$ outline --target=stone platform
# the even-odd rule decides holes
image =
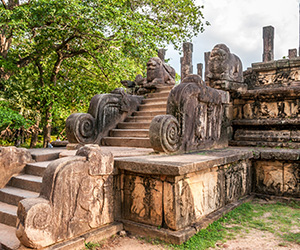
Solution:
[[[278,197],[285,197],[300,198],[299,172],[300,174],[300,150],[294,149],[279,149],[252,147],[230,147],[222,149],[208,150],[178,155],[156,154],[150,149],[137,148],[101,147],[102,152],[106,153],[111,152],[114,156],[113,186],[114,208],[114,222],[119,223],[117,227],[110,224],[98,231],[92,241],[97,241],[118,232],[123,228],[131,233],[161,239],[176,244],[181,244],[201,229],[238,205],[252,198],[254,193],[262,195],[274,195]],[[42,160],[49,165],[54,157],[69,157],[76,154],[76,150],[61,149],[38,149],[30,150],[33,157],[37,160]],[[50,249],[68,249],[71,245],[75,249],[85,246],[83,242],[91,238],[86,236],[89,232],[53,246]],[[6,245],[7,249],[13,249],[18,245],[17,238],[13,236],[14,241],[10,240]],[[29,163],[29,166],[43,163]],[[26,173],[35,169],[31,167]]]

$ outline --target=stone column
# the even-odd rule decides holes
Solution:
[[[202,79],[203,75],[203,64],[202,63],[198,63],[197,66],[197,73]]]
[[[263,62],[266,62],[274,60],[274,27],[272,26],[265,26],[267,27],[263,27],[263,47],[264,45],[263,52]]]
[[[189,42],[185,42],[184,44],[183,42],[183,57],[180,58],[181,68],[181,81],[188,75],[193,73],[192,57],[193,49],[193,44]]]
[[[208,73],[208,61],[210,56],[210,52],[205,52],[204,54],[205,68],[205,73],[204,71],[205,76],[204,74],[205,81],[208,81],[207,77]]]
[[[165,59],[166,49],[158,49],[158,57],[163,61],[161,62],[165,62]]]
[[[296,58],[297,56],[297,49],[289,49],[288,54],[289,59]]]

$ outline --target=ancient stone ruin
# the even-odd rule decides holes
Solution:
[[[109,94],[96,95],[91,100],[88,113],[71,114],[66,123],[69,142],[74,150],[61,149],[31,150],[11,148],[0,148],[0,165],[2,172],[0,195],[0,244],[5,249],[17,249],[20,245],[32,248],[49,247],[55,249],[83,249],[85,242],[97,242],[122,230],[147,237],[158,238],[171,243],[181,244],[207,225],[235,207],[257,196],[300,198],[300,59],[293,48],[289,53],[289,59],[273,60],[273,49],[274,29],[267,26],[264,30],[264,62],[255,63],[243,73],[241,61],[225,44],[218,44],[205,54],[205,82],[202,78],[203,64],[197,64],[197,75],[193,74],[192,60],[193,44],[185,43],[183,47],[181,83],[175,85],[175,71],[164,63],[164,50],[159,51],[159,57],[150,59],[147,65],[147,77],[137,76],[135,81],[122,81],[127,90],[117,89]],[[122,139],[122,144],[113,144]]]
[[[228,143],[227,128],[223,128],[222,124],[225,106],[229,101],[229,97],[226,92],[214,89],[206,86],[199,75],[188,75],[181,83],[172,89],[169,95],[167,106],[167,115],[156,116],[151,123],[149,131],[150,141],[154,150],[168,153],[193,151],[201,149],[216,147],[226,147]]]

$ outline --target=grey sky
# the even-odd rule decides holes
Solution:
[[[224,43],[230,48],[231,52],[239,56],[242,61],[244,69],[251,66],[251,63],[257,62],[261,62],[262,58],[263,43],[262,36],[262,27],[272,25],[275,29],[275,59],[280,59],[288,55],[288,50],[294,48],[298,48],[299,44],[299,5],[298,0],[249,0],[245,1],[239,0],[196,0],[198,4],[204,5],[203,13],[206,20],[210,22],[211,26],[206,27],[205,32],[195,37],[192,41],[194,45],[193,62],[194,73],[196,73],[196,63],[204,63],[204,52],[211,51],[214,46],[219,43]],[[175,68],[176,72],[180,74],[180,53],[169,46],[166,57],[171,59],[169,63]]]

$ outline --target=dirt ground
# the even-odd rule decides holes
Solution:
[[[259,230],[252,229],[249,233],[245,234],[239,235],[233,240],[227,240],[225,243],[217,242],[215,248],[210,248],[210,250],[215,249],[241,250],[277,250],[283,249],[285,250],[296,249],[300,250],[300,246],[294,243],[284,242],[280,239],[275,237],[272,233],[267,232],[263,232]],[[121,236],[117,236],[109,239],[98,249],[109,250],[113,249],[116,250],[146,250],[167,249],[171,249],[170,247],[159,244],[158,245],[154,245],[148,242],[137,237],[131,236],[119,237]]]

